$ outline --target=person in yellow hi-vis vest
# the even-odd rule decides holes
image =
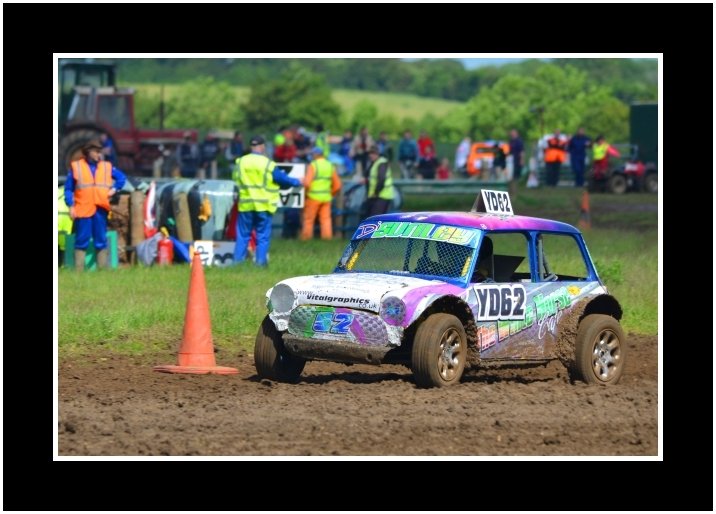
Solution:
[[[312,239],[316,217],[319,219],[321,239],[328,240],[332,239],[331,201],[333,197],[341,188],[341,182],[334,165],[324,157],[324,149],[316,145],[312,151],[314,159],[309,165],[303,182],[306,193],[306,197],[303,212],[303,223],[301,235],[301,240]]]
[[[374,145],[369,148],[368,155],[371,163],[368,174],[367,185],[366,216],[369,217],[375,215],[387,213],[394,197],[393,182],[392,172],[386,158],[380,156],[378,146]]]
[[[260,266],[266,266],[268,262],[268,257],[272,228],[272,218],[277,209],[277,203],[279,199],[279,191],[281,187],[302,187],[302,182],[298,179],[289,176],[276,166],[275,162],[264,155],[265,151],[265,139],[260,136],[253,136],[250,141],[251,153],[236,160],[236,165],[233,172],[233,178],[239,189],[238,215],[237,219],[236,242],[233,262],[237,263],[245,261],[252,230],[256,229],[257,241],[255,259],[255,263]]]
[[[73,222],[70,216],[70,210],[64,200],[65,190],[64,186],[60,186],[57,193],[58,203],[58,262],[60,266],[64,262],[65,240],[66,234],[70,234],[72,232]]]

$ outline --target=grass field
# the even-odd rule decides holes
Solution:
[[[185,265],[159,268],[129,267],[110,272],[80,274],[64,269],[59,270],[59,353],[88,353],[99,347],[119,352],[138,353],[175,347],[181,341],[190,269]],[[625,310],[622,324],[626,332],[653,334],[657,333],[658,250],[656,196],[643,194],[626,195],[592,195],[592,229],[585,233],[585,239],[601,277]],[[246,264],[226,269],[207,268],[205,272],[215,346],[220,350],[234,351],[240,348],[251,349],[256,332],[265,313],[265,292],[277,282],[288,277],[311,274],[328,273],[333,269],[346,243],[340,240],[304,242],[276,239],[272,242],[269,268],[262,269]],[[515,212],[555,219],[576,225],[579,218],[580,190],[560,189],[519,190],[513,198]],[[467,195],[439,197],[406,197],[402,210],[470,210],[474,197]]]
[[[335,89],[332,93],[333,98],[340,106],[346,118],[350,118],[356,105],[361,101],[366,100],[374,104],[381,116],[392,115],[400,122],[407,117],[419,120],[426,114],[431,113],[438,118],[462,104],[460,102],[448,100],[421,97],[407,94],[387,93],[341,89]],[[160,91],[160,84],[123,84],[124,87],[132,87],[137,89],[139,101],[143,98],[159,97]],[[234,86],[237,102],[242,103],[247,101],[249,96],[249,87],[243,86]],[[170,100],[182,86],[176,84],[169,84],[164,86],[165,100]],[[233,127],[216,127],[230,129]]]

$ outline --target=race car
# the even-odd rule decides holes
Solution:
[[[542,365],[557,358],[568,368],[570,377],[592,384],[615,385],[624,372],[625,340],[620,323],[622,308],[599,278],[581,233],[575,227],[558,221],[514,215],[509,193],[482,189],[470,212],[419,212],[384,214],[361,221],[332,274],[295,277],[280,281],[266,293],[268,312],[256,336],[254,356],[258,377],[285,382],[297,382],[308,359],[348,363],[395,363],[409,366],[418,387],[441,387],[459,383],[466,368],[500,365]]]

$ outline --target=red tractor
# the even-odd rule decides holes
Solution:
[[[198,135],[197,130],[162,130],[139,129],[135,126],[134,111],[134,90],[130,88],[119,88],[115,86],[116,69],[114,64],[75,62],[60,63],[60,78],[59,175],[65,174],[71,161],[80,157],[81,147],[90,139],[99,139],[100,133],[106,133],[113,144],[117,154],[117,166],[128,174],[151,175],[153,163],[160,155],[159,145],[176,145],[183,141],[185,132],[189,132],[191,139],[196,143]]]

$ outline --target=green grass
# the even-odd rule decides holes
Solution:
[[[340,106],[347,119],[351,118],[355,107],[359,102],[366,100],[374,104],[381,116],[393,115],[399,122],[408,117],[419,121],[425,114],[430,113],[437,117],[443,116],[453,109],[461,105],[461,102],[434,98],[427,98],[407,94],[387,93],[341,89],[334,89],[332,93],[333,98]],[[124,87],[134,87],[142,98],[159,97],[161,85],[155,84],[123,84]],[[250,88],[245,86],[233,86],[238,103],[245,103],[249,97]],[[175,96],[182,86],[178,84],[166,84],[164,88],[165,101]]]
[[[187,265],[167,267],[129,267],[109,272],[79,274],[62,268],[59,273],[59,347],[60,355],[90,353],[100,348],[123,353],[138,354],[156,351],[176,350],[181,340],[190,269]],[[653,209],[657,198],[652,195],[628,195],[592,195],[592,229],[584,232],[586,242],[597,269],[610,291],[620,302],[624,312],[622,324],[626,332],[657,334],[657,212]],[[305,242],[277,239],[272,242],[269,268],[263,269],[247,264],[226,269],[207,268],[205,272],[215,346],[221,350],[251,349],[256,332],[265,313],[265,292],[277,282],[288,277],[331,272],[347,242],[339,240]],[[513,198],[515,212],[555,219],[576,225],[579,219],[580,190],[558,189],[520,190]],[[403,210],[469,210],[474,199],[471,195],[439,197],[414,196],[406,198]]]

